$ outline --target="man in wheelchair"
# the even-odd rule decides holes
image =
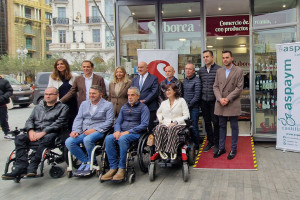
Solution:
[[[115,124],[114,129],[114,133],[106,137],[105,142],[105,147],[108,159],[110,170],[105,174],[101,177],[101,181],[106,181],[110,180],[117,181],[121,181],[125,179],[126,166],[127,152],[130,147],[131,142],[138,140],[144,131],[146,131],[149,123],[150,112],[147,106],[139,101],[140,93],[139,89],[136,87],[130,87],[127,92],[128,96],[128,102],[121,108],[120,113]],[[120,159],[118,159],[118,154],[116,151],[116,143],[118,143],[120,151]]]
[[[42,157],[43,150],[48,147],[53,145],[55,139],[59,134],[63,128],[67,127],[68,121],[68,115],[69,109],[67,105],[63,104],[57,100],[59,95],[57,89],[53,87],[50,87],[45,90],[44,96],[44,100],[43,104],[36,105],[29,118],[26,122],[25,127],[27,134],[20,134],[16,136],[15,141],[16,153],[16,157],[15,168],[11,173],[7,173],[2,175],[2,179],[7,180],[12,180],[16,178],[27,174],[27,177],[33,177],[37,175],[37,169]],[[36,150],[35,154],[31,159],[30,163],[28,165],[28,155],[29,145],[36,142],[38,146]]]
[[[95,146],[95,143],[104,137],[106,132],[112,127],[114,120],[114,112],[113,103],[109,102],[102,98],[103,93],[100,86],[96,85],[92,85],[89,90],[89,100],[84,101],[80,106],[79,111],[74,121],[72,131],[69,138],[65,142],[67,148],[74,156],[80,160],[82,164],[74,174],[74,176],[87,176],[92,174],[90,168],[90,164],[92,151]],[[82,142],[86,150],[86,154],[83,149],[79,146]]]

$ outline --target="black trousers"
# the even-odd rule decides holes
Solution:
[[[150,111],[150,115],[148,128],[151,133],[152,131],[155,126],[154,125],[154,121],[155,121],[157,117],[156,116],[156,112],[158,111],[154,110],[156,111]]]
[[[42,156],[42,154],[45,148],[50,147],[54,145],[55,138],[57,137],[57,133],[49,133],[39,140],[35,142],[30,142],[28,134],[21,134],[17,136],[15,140],[16,152],[16,168],[21,169],[28,168],[28,171],[32,172],[36,171],[41,160]],[[28,165],[28,158],[29,146],[31,145],[36,145],[35,149],[36,151],[35,155],[32,157],[29,166]]]
[[[214,113],[215,104],[215,101],[203,101],[202,99],[201,103],[201,107],[203,116],[205,123],[205,128],[207,135],[208,143],[210,143],[212,145],[219,145],[219,130],[220,132],[219,120],[218,115],[217,117]]]
[[[7,106],[0,106],[0,121],[2,129],[5,135],[10,131],[8,121],[8,113]]]

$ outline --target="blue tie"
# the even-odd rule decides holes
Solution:
[[[140,91],[141,91],[143,84],[143,75],[141,75],[140,78],[139,87]]]

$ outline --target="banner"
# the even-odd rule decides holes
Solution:
[[[149,73],[158,77],[159,83],[165,79],[165,72],[164,70],[166,66],[172,66],[175,70],[175,77],[178,78],[178,51],[176,50],[169,50],[149,49],[137,49],[138,58],[138,62],[145,61],[148,65],[148,69]]]
[[[277,90],[277,141],[276,148],[286,150],[296,151],[300,151],[300,85],[300,43],[290,43],[286,44],[282,44],[276,45],[277,59],[277,77],[278,81]]]

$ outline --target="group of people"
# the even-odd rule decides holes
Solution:
[[[143,132],[154,130],[156,151],[160,154],[161,158],[168,162],[176,162],[177,156],[177,150],[179,143],[177,134],[185,127],[185,120],[191,117],[193,128],[192,138],[196,149],[199,149],[200,138],[198,126],[199,114],[199,105],[202,109],[208,140],[208,144],[203,151],[208,151],[214,146],[214,157],[218,157],[225,153],[226,125],[229,117],[232,130],[232,147],[227,159],[232,159],[236,154],[238,130],[238,117],[241,113],[241,107],[239,97],[243,87],[243,72],[238,66],[232,65],[233,57],[230,51],[223,51],[223,61],[225,68],[216,65],[213,60],[213,53],[207,49],[203,54],[205,65],[199,70],[200,79],[196,76],[194,64],[188,63],[185,67],[186,77],[182,83],[174,77],[175,71],[172,66],[165,66],[166,78],[159,84],[156,76],[149,73],[147,63],[142,61],[138,63],[138,75],[130,81],[124,68],[118,66],[114,72],[114,79],[109,86],[109,95],[107,96],[105,85],[103,78],[93,73],[94,64],[87,60],[82,62],[83,75],[77,75],[71,72],[68,62],[64,59],[59,59],[55,62],[53,72],[50,77],[48,87],[45,91],[43,103],[36,106],[26,123],[25,128],[28,134],[18,135],[15,140],[16,150],[16,162],[14,171],[2,175],[2,179],[13,179],[17,176],[25,175],[30,176],[36,176],[38,167],[43,149],[50,143],[68,126],[71,132],[65,143],[70,152],[80,160],[82,164],[74,174],[82,176],[90,173],[90,162],[96,162],[90,157],[96,141],[105,137],[105,150],[107,154],[110,170],[101,177],[101,181],[114,180],[123,180],[125,175],[126,161],[126,154],[131,142],[138,140]],[[28,146],[30,142],[38,142],[39,146],[33,159],[28,164]],[[114,127],[113,134],[105,136],[110,127]],[[154,129],[154,122],[157,118],[160,124]],[[86,154],[79,145],[82,142],[85,146]],[[119,158],[116,150],[116,142],[119,146]]]

